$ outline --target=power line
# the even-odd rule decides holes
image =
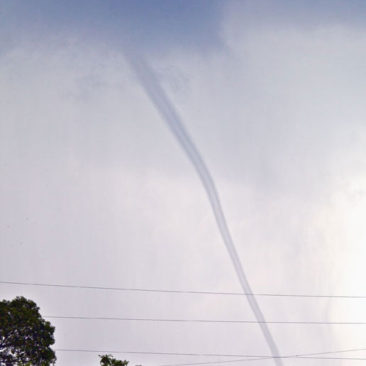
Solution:
[[[358,361],[365,361],[366,359],[366,358],[347,357],[321,357],[305,356],[301,356],[303,357],[298,357],[298,359],[309,359],[326,360],[341,360]]]
[[[262,322],[255,320],[240,320],[218,319],[184,319],[162,318],[145,318],[123,317],[102,317],[80,316],[62,316],[46,315],[45,318],[52,319],[61,319],[84,320],[91,320],[114,321],[130,321],[153,322],[166,322],[189,323],[222,323],[245,324],[257,324]],[[264,321],[265,324],[283,324],[306,325],[366,325],[366,322],[348,322],[314,321]]]
[[[286,356],[280,356],[283,358],[304,358],[312,356],[316,356],[333,354],[366,351],[366,348],[356,348],[354,349],[350,349],[335,351],[318,352],[314,353],[295,354]],[[158,365],[161,366],[194,366],[203,365],[216,364],[235,363],[244,361],[248,361],[248,355],[245,355],[246,358],[243,358],[231,360],[210,361],[204,362],[184,363],[168,364]],[[263,360],[273,357],[271,356],[254,356],[254,355],[250,357],[257,357],[251,360]]]
[[[328,357],[306,356],[301,356],[292,355],[288,356],[281,356],[277,357],[267,356],[252,358],[246,358],[238,360],[235,361],[240,362],[246,362],[264,360],[277,358],[284,359],[305,359],[326,360],[338,360],[359,361],[365,361],[366,359],[366,358],[358,357]],[[198,365],[217,364],[222,363],[224,362],[216,361],[212,361],[214,362],[198,363],[190,363],[180,364],[158,365],[161,366],[170,366],[187,365],[185,366],[192,365]],[[232,361],[225,361],[228,362],[234,362]]]
[[[249,356],[246,356],[246,358],[243,358],[231,360],[224,360],[214,361],[200,362],[188,363],[168,364],[158,365],[161,366],[190,366],[203,365],[220,364],[233,363],[245,361],[248,361]],[[252,356],[254,357],[250,360],[262,360],[270,358],[272,358],[272,356]]]
[[[166,364],[159,366],[177,366],[200,365],[220,363],[240,362],[254,361],[268,359],[273,359],[273,356],[267,355],[244,355],[226,354],[204,353],[189,353],[167,352],[132,351],[110,350],[81,349],[76,349],[60,348],[54,350],[57,352],[68,352],[91,353],[123,354],[157,355],[180,356],[210,356],[241,357],[246,357],[238,360],[215,361],[194,363]],[[336,351],[332,351],[312,353],[296,354],[280,356],[278,358],[284,359],[288,358],[295,359],[315,359],[322,360],[320,359],[329,360],[353,360],[357,361],[366,360],[366,358],[360,357],[320,357],[318,356],[332,354],[365,351],[366,348],[360,348],[358,349],[351,349]]]
[[[266,357],[271,358],[271,356],[243,355],[245,354],[227,354],[205,353],[189,353],[167,352],[159,352],[137,351],[106,351],[96,350],[74,349],[56,349],[56,351],[75,352],[101,352],[110,353],[133,354],[152,355],[175,356],[186,356],[209,357],[243,357],[247,358]],[[224,362],[230,362],[229,360]],[[196,363],[199,364],[201,363]]]
[[[121,287],[90,286],[84,285],[77,285],[46,283],[17,282],[13,281],[0,281],[0,284],[10,285],[27,286],[49,287],[66,288],[76,289],[99,290],[113,291],[130,292],[164,293],[179,294],[213,295],[232,296],[249,296],[272,297],[281,297],[304,298],[328,298],[351,299],[366,299],[366,295],[339,295],[305,294],[268,293],[249,293],[231,292],[209,291],[180,290],[156,289],[141,288]]]

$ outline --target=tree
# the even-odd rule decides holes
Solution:
[[[100,359],[100,365],[103,366],[127,366],[129,362],[130,361],[123,360],[125,361],[118,360],[112,357],[112,355],[99,355]]]
[[[54,332],[55,328],[47,321],[42,318],[39,312],[39,309],[36,303],[23,297],[17,297],[11,301],[0,301],[0,366],[28,365],[47,366],[55,363],[56,359],[55,353],[50,347],[54,342]]]

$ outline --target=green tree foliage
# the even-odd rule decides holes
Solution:
[[[36,303],[23,297],[17,297],[11,301],[4,300],[0,302],[0,366],[31,365],[44,366],[48,366],[55,363],[56,359],[55,353],[50,347],[54,342],[54,327],[47,321],[42,318]]]
[[[99,355],[100,359],[100,365],[103,366],[127,366],[129,362],[130,361],[123,360],[125,361],[118,360],[114,358],[110,355]]]

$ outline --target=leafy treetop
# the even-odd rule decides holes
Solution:
[[[112,357],[112,355],[108,355],[99,355],[100,359],[100,365],[103,366],[127,366],[129,362],[130,361],[123,360],[125,361],[118,360]]]
[[[17,297],[11,301],[4,300],[0,302],[0,366],[28,365],[47,366],[55,363],[56,359],[55,353],[50,347],[54,342],[54,332],[55,328],[47,321],[42,318],[36,303],[23,297]]]

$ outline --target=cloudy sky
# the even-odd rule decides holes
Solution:
[[[127,47],[143,57],[179,114],[208,167],[215,182],[235,245],[254,293],[329,295],[366,295],[366,228],[364,221],[366,210],[366,3],[360,0],[284,1],[111,0],[45,1],[0,0],[0,244],[0,281],[134,288],[228,292],[242,291],[219,231],[204,189],[193,166],[159,114],[125,57]],[[267,355],[271,354],[257,324],[217,323],[186,323],[51,319],[56,328],[54,349],[80,350]],[[0,283],[1,299],[23,295],[36,301],[45,316],[255,320],[244,296],[129,292],[12,285]],[[270,330],[282,356],[365,348],[365,325],[270,324]],[[366,299],[274,297],[258,296],[259,303],[267,321],[332,322],[366,322]],[[115,353],[116,357],[147,366],[227,360],[231,357],[171,356]],[[98,352],[57,351],[58,366],[98,365]],[[358,362],[350,360],[284,359],[283,365],[350,365]],[[321,356],[348,358],[366,358],[366,351]],[[260,366],[275,365],[271,359],[250,362]]]

